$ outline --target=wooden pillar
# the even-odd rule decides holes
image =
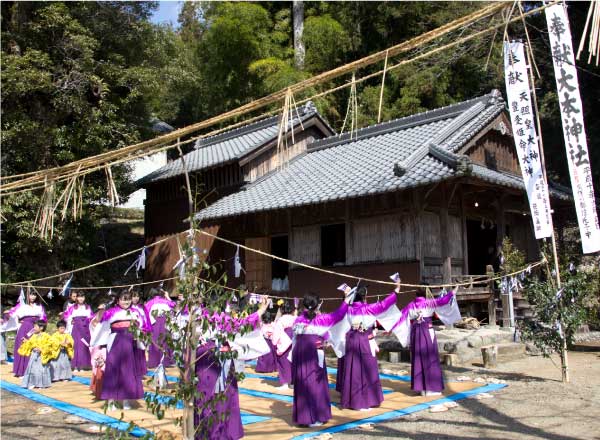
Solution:
[[[502,245],[502,242],[505,236],[506,225],[505,222],[505,196],[500,196],[497,200],[496,222],[497,228],[496,250],[500,249]]]
[[[442,260],[442,271],[443,283],[451,283],[451,262],[449,241],[448,232],[448,209],[449,197],[447,185],[441,185],[440,189],[441,195],[441,204],[439,213],[440,223],[441,252]]]
[[[468,253],[468,244],[467,227],[466,206],[464,196],[464,186],[461,186],[460,191],[460,205],[462,245],[463,269],[463,274],[469,274],[469,267],[468,262],[469,258]]]
[[[353,231],[353,227],[351,219],[351,213],[350,200],[346,199],[344,203],[345,203],[345,230],[346,252],[346,264],[350,265],[354,264],[354,250]]]
[[[415,257],[419,264],[419,279],[422,279],[424,272],[424,261],[422,239],[423,235],[421,218],[423,205],[421,192],[418,188],[413,190],[412,194],[413,198],[413,204],[412,208],[414,221],[415,243]]]
[[[490,294],[488,301],[488,324],[491,326],[496,326],[496,305],[494,289],[494,281],[490,281],[488,286]],[[493,266],[487,264],[486,269],[486,274],[490,279],[494,276]]]

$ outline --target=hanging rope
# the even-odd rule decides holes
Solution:
[[[596,66],[598,66],[600,58],[600,2],[597,0],[591,0],[585,25],[578,50],[576,59],[579,60],[584,47],[585,41],[587,37],[588,29],[590,22],[592,23],[591,31],[588,46],[589,57],[586,63],[591,64],[592,58],[596,56]]]
[[[350,279],[384,285],[396,286],[397,284],[393,282],[360,277],[340,272],[337,272],[299,262],[274,255],[260,250],[249,247],[210,233],[203,230],[197,229],[193,231],[234,246],[274,259],[315,271]],[[37,282],[62,277],[93,268],[141,251],[145,247],[142,247],[102,261],[73,270],[45,277],[14,283],[0,283],[0,286],[5,285],[16,286],[31,285]],[[493,277],[484,277],[478,282],[487,283],[507,277],[511,277],[530,270],[546,262],[545,258],[537,262],[530,264],[526,267],[508,274],[501,275]],[[470,280],[465,282],[431,285],[400,283],[400,287],[442,289],[446,287],[467,286],[471,285],[474,281]],[[173,238],[177,238],[179,234],[174,234],[145,246],[148,249],[158,244]],[[151,284],[158,281],[150,281],[150,282],[127,284],[123,286]],[[107,288],[111,286],[102,286],[104,287],[87,287],[79,289],[96,289]],[[177,277],[172,277],[164,280],[171,280]],[[113,287],[124,287],[122,286],[112,286]]]
[[[177,144],[156,147],[157,143],[153,143],[151,148],[141,148],[142,143],[78,161],[59,167],[47,170],[2,177],[0,182],[8,182],[0,185],[0,194],[7,195],[30,191],[43,188],[43,180],[50,174],[55,182],[63,181],[72,175],[73,166],[81,162],[89,162],[80,174],[84,175],[105,168],[107,162],[114,165],[175,148]],[[510,23],[521,19],[521,17],[514,17],[507,21],[490,27],[474,34],[462,38],[389,67],[388,71],[433,55],[476,38],[480,37]],[[238,127],[278,112],[271,111],[261,115],[197,137],[180,142],[182,145]],[[335,92],[351,85],[345,84],[313,95],[297,102],[298,105]],[[195,126],[185,127],[177,131],[186,130],[196,131],[223,121],[212,118],[200,124],[204,124],[195,130],[190,129]],[[537,13],[559,2],[555,1],[524,13],[525,17]],[[408,51],[414,48],[415,39],[400,45],[404,48],[396,54]],[[383,74],[383,70],[355,80],[357,84]],[[171,141],[174,137],[164,135],[148,142],[152,142],[158,140]],[[469,24],[491,15],[494,11],[474,18]],[[223,115],[227,119],[247,113],[252,109],[233,116],[228,113]],[[449,32],[445,27],[441,32],[438,36],[442,36]],[[431,34],[428,32],[426,40],[430,41]],[[392,54],[392,47],[386,51]],[[270,102],[258,107],[260,108],[270,104]],[[108,154],[112,154],[116,158],[110,158]],[[157,145],[163,145],[163,141]],[[385,57],[385,51],[382,59]]]
[[[352,77],[347,109],[346,115],[339,135],[340,137],[344,132],[344,130],[349,119],[350,131],[350,140],[352,140],[353,135],[358,129],[358,118],[356,82],[356,78],[354,72]]]
[[[333,271],[319,267],[313,266],[288,259],[271,254],[258,249],[251,248],[242,244],[218,236],[202,230],[196,230],[196,232],[236,247],[238,246],[243,249],[277,260],[308,269],[337,276],[357,280],[385,285],[397,286],[396,282],[378,280],[356,276],[340,272]],[[513,276],[525,272],[546,262],[547,260],[543,259],[535,263],[529,265],[525,268],[511,273],[493,277],[482,278],[481,283],[487,283],[507,277]],[[428,288],[433,289],[437,288],[441,289],[446,287],[463,286],[471,285],[473,281],[469,281],[461,283],[454,283],[431,285],[400,283],[400,287],[423,288]]]
[[[386,55],[384,65],[384,69],[383,69],[381,86],[379,99],[379,103],[378,114],[377,123],[381,122],[382,109],[384,92],[385,84],[385,79],[387,68],[389,51],[386,51]]]
[[[114,161],[140,153],[147,155],[156,153],[156,147],[214,125],[275,103],[284,99],[288,88],[254,101],[230,111],[198,123],[174,131],[156,138],[116,150],[110,151],[65,165],[46,170],[5,177],[1,179],[0,191],[6,191],[10,189],[20,189],[25,185],[43,181],[46,176],[53,179],[57,179],[81,166],[85,168],[91,168],[101,164],[105,166],[113,163]],[[464,27],[496,13],[505,7],[506,3],[494,3],[479,10],[451,22],[434,30],[392,47],[385,51],[379,52],[300,82],[289,87],[293,93],[304,91],[323,83],[383,60],[386,55],[394,56],[424,45],[453,31]]]

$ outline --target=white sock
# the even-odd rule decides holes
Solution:
[[[323,424],[323,422],[318,421],[314,423],[307,425],[310,427],[315,427],[322,426]]]
[[[130,410],[131,408],[130,402],[127,400],[123,400],[123,409],[126,410]]]

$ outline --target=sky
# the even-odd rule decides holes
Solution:
[[[171,22],[174,27],[177,27],[177,19],[179,12],[181,8],[182,1],[160,1],[158,9],[154,14],[151,19],[151,21],[158,24]]]

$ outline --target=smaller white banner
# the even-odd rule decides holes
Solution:
[[[545,11],[551,48],[565,143],[571,183],[582,242],[583,253],[591,253],[600,251],[600,228],[594,193],[590,160],[584,124],[582,104],[579,87],[570,28],[565,6],[561,3],[549,7]]]
[[[548,189],[543,177],[542,166],[537,134],[535,126],[534,106],[532,101],[523,43],[519,42],[504,42],[504,53],[505,78],[508,102],[517,154],[529,202],[534,227],[535,237],[539,239],[552,236],[552,221]]]

